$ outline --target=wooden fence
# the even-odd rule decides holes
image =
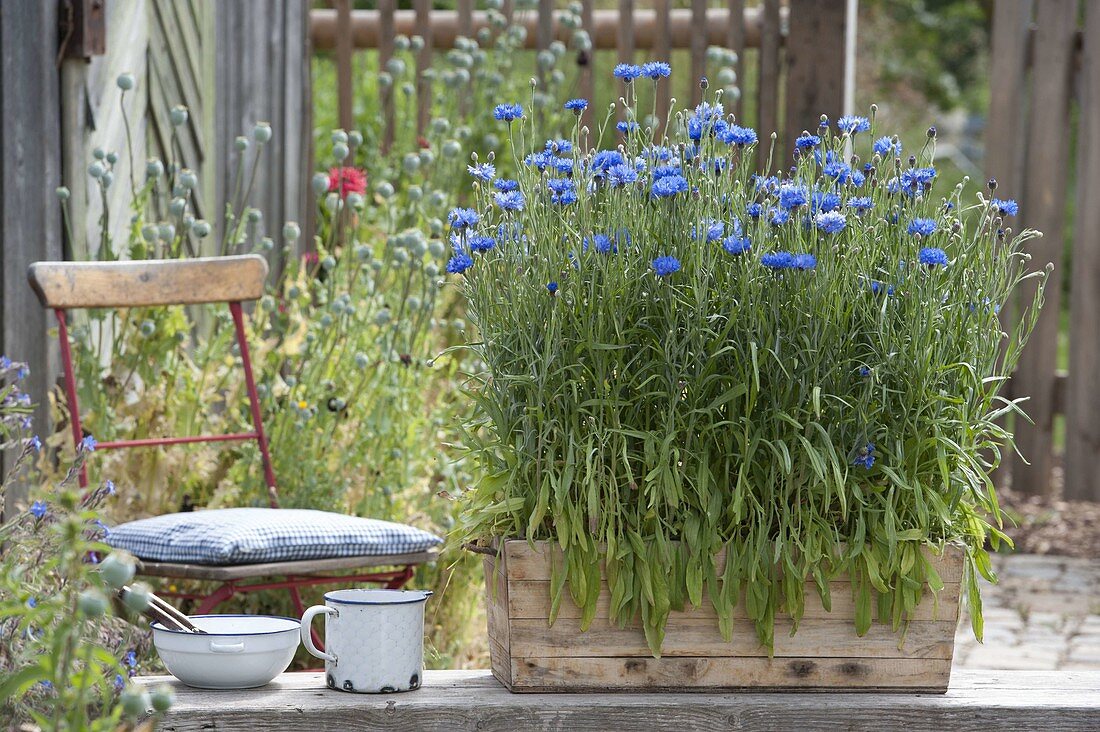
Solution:
[[[985,172],[998,180],[997,196],[1019,198],[1019,225],[1044,231],[1044,237],[1029,244],[1033,265],[1056,264],[1047,288],[1045,306],[1010,387],[1012,394],[1030,396],[1024,406],[1035,425],[1016,423],[1018,447],[1030,465],[1015,457],[1006,461],[998,482],[1010,476],[1012,486],[1029,494],[1050,495],[1055,464],[1058,415],[1065,415],[1064,496],[1100,501],[1100,411],[1095,404],[1100,393],[1100,340],[1096,328],[1100,320],[1100,208],[1094,198],[1100,187],[1100,3],[1075,0],[998,0],[994,7],[991,65],[991,91]],[[1058,371],[1059,342],[1068,310],[1069,372]],[[1072,171],[1076,172],[1076,197],[1073,206],[1066,206]],[[1076,150],[1070,147],[1076,110]],[[1071,267],[1065,256],[1069,231]]]
[[[634,0],[620,0],[616,9],[595,9],[593,0],[583,0],[581,18],[595,50],[616,49],[618,62],[634,62],[636,51],[647,50],[654,60],[668,60],[673,49],[687,49],[690,53],[690,70],[693,80],[705,75],[707,46],[721,46],[738,52],[737,81],[745,90],[744,68],[747,48],[756,54],[755,104],[746,105],[743,97],[726,106],[741,119],[743,109],[755,109],[755,119],[748,119],[764,142],[774,131],[782,140],[815,125],[822,112],[834,119],[842,113],[846,8],[843,0],[764,0],[747,8],[744,0],[729,0],[719,5],[702,0],[690,0],[690,8],[673,8],[669,0],[655,0],[649,8],[636,7]],[[347,130],[353,127],[352,55],[355,49],[377,49],[381,69],[394,53],[394,35],[419,35],[426,43],[417,57],[417,72],[430,68],[435,50],[452,48],[457,37],[472,37],[488,23],[486,13],[475,9],[473,0],[457,0],[455,10],[432,10],[430,0],[413,0],[414,10],[397,10],[395,0],[378,0],[376,10],[353,10],[351,0],[332,0],[333,8],[311,11],[311,38],[314,49],[335,52],[338,79],[339,121]],[[526,47],[546,50],[554,40],[568,42],[574,30],[559,23],[553,0],[539,0],[536,12],[512,11],[513,2],[505,2],[504,14],[527,27]],[[383,149],[393,144],[395,124],[393,91],[382,88],[378,102],[385,122]],[[596,68],[595,54],[587,54],[580,69],[579,94],[591,99],[595,75],[612,71]],[[430,81],[418,74],[417,123],[420,133],[426,128],[431,102]],[[670,105],[670,83],[666,78],[658,86],[657,118],[664,119]],[[701,91],[694,85],[693,105],[699,101]]]

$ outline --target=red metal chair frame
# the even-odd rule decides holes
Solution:
[[[156,303],[164,306],[190,304],[197,302],[224,302],[228,304],[234,324],[235,338],[239,348],[254,429],[248,432],[212,435],[202,435],[106,441],[97,443],[96,450],[154,447],[195,443],[255,440],[260,452],[270,508],[279,509],[277,486],[254,378],[244,322],[242,300],[204,300]],[[342,582],[380,583],[388,589],[400,589],[413,575],[415,563],[393,570],[362,572],[337,576],[301,574],[285,575],[281,581],[266,581],[242,583],[234,579],[224,581],[212,592],[207,595],[170,590],[159,593],[169,597],[193,600],[199,603],[194,614],[207,614],[221,603],[237,595],[268,590],[287,590],[297,613],[301,615],[305,609],[299,590],[303,587]],[[57,320],[66,396],[70,411],[71,428],[74,445],[79,447],[84,437],[81,421],[71,347],[68,334],[67,310],[92,306],[68,305],[52,307]],[[36,274],[35,267],[65,266],[58,263],[41,263],[32,267],[29,277],[45,306],[51,307],[51,298],[39,280],[46,275]],[[88,482],[86,465],[82,465],[79,475],[79,485],[86,489]],[[314,631],[314,641],[320,646],[319,639]],[[262,269],[266,275],[266,262]],[[164,577],[169,575],[148,575]]]

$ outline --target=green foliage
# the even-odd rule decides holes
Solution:
[[[1005,238],[1000,207],[981,197],[966,203],[961,183],[942,198],[932,194],[934,134],[917,151],[914,163],[870,148],[876,133],[840,134],[823,125],[821,142],[807,141],[788,179],[753,177],[755,146],[732,143],[720,109],[705,106],[677,115],[661,148],[647,126],[624,137],[620,168],[607,168],[607,153],[592,153],[579,127],[572,132],[571,177],[555,172],[570,165],[529,166],[518,174],[523,210],[504,207],[489,185],[474,185],[480,221],[472,228],[455,227],[457,270],[468,265],[460,286],[480,338],[468,345],[484,368],[470,376],[478,413],[463,443],[481,467],[481,480],[467,493],[455,540],[482,541],[504,536],[554,540],[564,549],[569,592],[590,620],[598,595],[598,561],[606,560],[613,620],[641,619],[654,654],[658,654],[669,610],[713,602],[725,636],[742,588],[761,641],[770,646],[776,613],[800,617],[805,583],[850,574],[857,602],[856,630],[866,632],[876,605],[880,619],[898,628],[920,600],[925,584],[940,584],[920,550],[961,542],[968,553],[967,589],[977,598],[977,573],[990,577],[985,539],[1004,540],[989,471],[1011,438],[995,420],[1018,406],[997,396],[1035,321],[1042,290],[1005,338],[997,309],[1029,274],[1019,246],[1036,232]],[[516,160],[543,147],[525,118],[508,126]],[[656,166],[676,166],[682,173],[680,192],[662,196],[655,180],[677,180]],[[552,195],[571,181],[579,200],[561,206]],[[726,572],[718,577],[715,556],[727,555]],[[783,149],[768,152],[769,167],[783,157]],[[980,635],[980,608],[972,603],[976,634]],[[629,101],[623,119],[641,118]],[[492,249],[475,237],[495,236]]]

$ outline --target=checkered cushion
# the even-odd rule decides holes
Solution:
[[[129,551],[139,558],[151,561],[213,565],[230,565],[361,556],[395,555],[419,552],[439,544],[443,541],[434,535],[408,525],[314,510],[255,508],[229,508],[170,514],[129,522],[110,529],[107,540],[111,546]]]

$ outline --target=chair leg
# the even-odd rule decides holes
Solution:
[[[229,582],[218,587],[214,592],[202,599],[194,614],[199,615],[208,614],[218,605],[222,602],[234,596],[237,592],[237,588],[233,583]]]
[[[414,570],[412,565],[407,565],[400,573],[384,585],[384,589],[400,589],[414,576]]]
[[[305,609],[298,587],[292,584],[288,589],[292,603],[299,618],[304,615]],[[315,628],[311,627],[310,632],[311,638],[314,644],[319,650],[324,651],[324,644],[319,634]]]

